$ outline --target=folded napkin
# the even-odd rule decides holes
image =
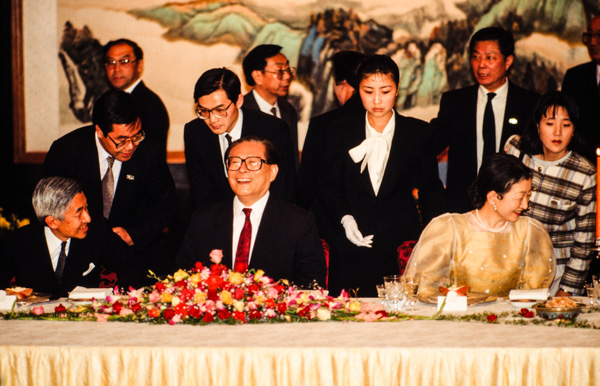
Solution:
[[[549,291],[548,287],[543,289],[521,290],[511,290],[509,294],[509,300],[521,300],[525,299],[538,300],[547,300],[549,296]]]
[[[106,297],[113,294],[113,290],[110,288],[89,288],[77,286],[69,294],[69,298],[74,300],[81,299],[92,299],[92,298],[100,300],[106,299]]]
[[[13,307],[13,306],[17,299],[16,295],[6,295],[6,291],[0,290],[0,311],[11,311]]]

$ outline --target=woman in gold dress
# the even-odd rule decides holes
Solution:
[[[493,154],[483,162],[478,176],[471,187],[471,197],[475,210],[463,214],[447,213],[432,220],[423,232],[407,264],[405,277],[418,277],[420,281],[419,298],[425,300],[434,300],[439,293],[439,286],[469,286],[471,293],[486,296],[507,296],[511,289],[527,289],[548,288],[552,282],[556,267],[551,240],[546,230],[540,222],[529,217],[521,217],[522,212],[527,210],[531,189],[531,171],[520,162],[516,157],[504,154]]]

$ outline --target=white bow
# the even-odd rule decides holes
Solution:
[[[382,168],[388,152],[388,145],[383,136],[372,136],[360,142],[362,143],[354,148],[349,150],[348,152],[353,161],[358,164],[362,159],[361,170],[361,174],[371,159],[372,159],[378,170]]]

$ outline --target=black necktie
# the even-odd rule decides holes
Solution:
[[[225,136],[226,139],[228,143],[228,147],[231,146],[232,142],[232,138],[230,134],[226,133]]]
[[[64,269],[67,256],[65,251],[67,242],[63,241],[61,244],[61,249],[57,265],[55,272],[55,274],[59,282],[61,281]]]
[[[275,107],[272,107],[270,110],[270,111],[272,114],[272,115],[277,117],[277,111]]]
[[[494,93],[487,93],[488,100],[485,109],[483,121],[483,143],[484,143],[482,160],[485,160],[490,154],[494,154],[496,151],[495,125],[495,121],[494,114],[492,106],[492,99],[497,95]]]

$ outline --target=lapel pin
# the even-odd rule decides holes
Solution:
[[[127,180],[129,180],[133,181],[135,179],[134,175],[127,174],[126,177]]]
[[[519,121],[515,118],[509,118],[508,122],[513,125],[516,125],[518,122]]]

